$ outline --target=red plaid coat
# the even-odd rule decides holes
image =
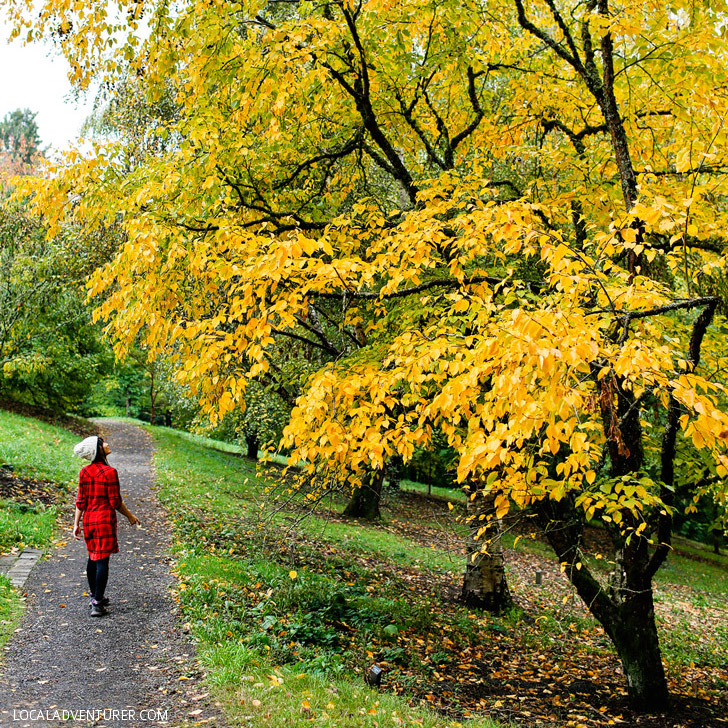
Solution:
[[[76,507],[83,512],[83,532],[90,559],[99,560],[119,551],[117,537],[117,525],[116,510],[122,505],[118,475],[116,469],[102,463],[92,463],[82,469],[79,475],[79,486]]]

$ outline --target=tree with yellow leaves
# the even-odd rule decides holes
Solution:
[[[251,379],[284,386],[279,363],[291,341],[308,353],[307,370],[283,442],[294,460],[308,463],[309,497],[334,482],[371,483],[395,454],[407,459],[439,429],[458,454],[458,476],[472,498],[471,535],[486,548],[499,519],[517,509],[534,513],[572,584],[616,646],[635,705],[662,708],[668,697],[654,617],[652,578],[669,553],[675,486],[691,487],[690,473],[675,471],[675,461],[700,453],[716,502],[726,502],[728,418],[723,410],[722,347],[710,324],[724,310],[727,80],[724,43],[726,3],[587,0],[421,0],[353,2],[180,2],[173,13],[162,0],[119,1],[116,19],[94,3],[45,0],[30,21],[20,0],[9,4],[20,33],[54,36],[72,63],[76,83],[136,76],[152,101],[173,88],[180,117],[151,131],[170,141],[163,152],[132,166],[123,143],[98,145],[92,154],[74,153],[30,187],[52,230],[69,215],[91,227],[122,219],[128,239],[114,262],[94,276],[91,291],[106,296],[100,308],[121,354],[141,331],[150,351],[176,350],[180,379],[194,390],[214,418],[241,406]],[[615,546],[613,574],[608,583],[587,565],[582,548],[585,523],[603,522]]]

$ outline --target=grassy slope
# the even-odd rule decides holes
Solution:
[[[375,692],[364,685],[360,669],[371,665],[371,644],[382,639],[389,642],[399,629],[429,621],[432,605],[423,602],[418,610],[394,592],[372,593],[364,586],[372,575],[366,566],[349,559],[347,552],[329,553],[325,562],[317,558],[321,544],[313,549],[301,540],[272,544],[253,526],[264,484],[249,461],[208,449],[191,438],[160,428],[154,430],[157,446],[155,461],[162,497],[175,520],[180,604],[210,672],[210,679],[235,724],[296,727],[306,725],[315,717],[316,725],[341,727],[414,725],[435,728],[458,725],[423,706],[413,706],[397,695]],[[361,544],[350,540],[349,547],[368,546],[370,552],[408,549],[407,542],[394,543],[391,538],[368,543],[363,529]],[[336,622],[359,619],[359,637],[349,641],[326,620],[337,609]],[[487,728],[498,725],[487,718],[468,722],[470,728]],[[345,533],[331,534],[333,544],[344,539]]]
[[[156,464],[164,497],[176,523],[181,606],[211,671],[211,679],[236,719],[255,725],[300,725],[316,715],[318,723],[347,726],[418,724],[441,726],[453,724],[426,711],[413,712],[398,698],[362,688],[362,671],[374,658],[391,666],[390,683],[420,699],[426,698],[427,683],[439,679],[435,661],[441,660],[440,670],[455,658],[455,651],[417,652],[418,635],[435,643],[447,634],[460,644],[477,644],[504,636],[504,650],[550,651],[549,660],[568,660],[575,648],[563,639],[572,633],[583,657],[596,656],[619,686],[612,649],[582,604],[568,599],[570,591],[544,544],[523,538],[512,552],[510,577],[528,617],[515,612],[495,621],[457,608],[446,612],[417,577],[442,588],[458,580],[462,561],[435,544],[413,543],[388,512],[384,528],[312,518],[299,522],[293,512],[273,518],[276,540],[254,523],[266,499],[265,487],[249,461],[212,450],[193,437],[158,428]],[[728,648],[725,602],[728,591],[725,556],[718,563],[693,561],[673,554],[656,581],[656,602],[667,669],[678,682],[687,668],[725,665]],[[418,521],[418,527],[451,536],[461,529],[435,515],[433,523]],[[534,566],[553,567],[539,590],[530,586]],[[456,697],[446,705],[450,713],[468,717],[468,709],[458,712]],[[721,691],[724,677],[717,675],[708,688]],[[487,719],[468,723],[473,726],[489,725]]]
[[[438,605],[422,594],[415,600],[403,598],[403,579],[430,573],[430,580],[458,578],[461,560],[441,548],[418,544],[394,528],[383,528],[312,518],[292,527],[282,517],[274,522],[284,542],[275,543],[254,525],[266,487],[249,461],[210,448],[220,445],[162,428],[154,428],[158,442],[157,465],[163,494],[176,522],[181,604],[210,668],[211,679],[236,719],[251,725],[302,725],[315,716],[317,724],[343,726],[405,725],[446,726],[455,724],[421,707],[412,707],[395,695],[374,692],[363,686],[361,672],[375,659],[408,668],[400,683],[422,699],[421,683],[433,678],[431,665],[405,664],[405,636],[425,634]],[[725,667],[728,650],[728,560],[691,543],[680,541],[680,547],[694,559],[673,554],[657,576],[655,600],[668,672],[675,678],[701,667]],[[0,464],[23,477],[56,482],[60,490],[74,486],[79,466],[71,451],[78,437],[61,429],[0,410]],[[538,650],[553,647],[567,631],[581,629],[585,635],[598,631],[583,609],[571,602],[562,608],[559,600],[569,591],[562,583],[556,598],[528,587],[529,569],[550,557],[545,545],[524,538],[512,552],[510,578],[522,599],[544,613],[529,630],[515,613],[489,625],[496,631],[522,632],[520,645]],[[0,502],[0,552],[14,545],[47,545],[52,538],[56,509]],[[21,604],[16,592],[0,577],[0,647],[16,625]],[[442,632],[465,640],[476,625],[463,609],[444,616],[438,626]],[[462,528],[437,516],[417,524],[456,537]],[[610,648],[598,639],[586,648],[598,656]],[[467,721],[472,728],[496,725],[483,719]],[[724,671],[713,680],[713,687],[726,687]],[[341,624],[351,625],[352,639],[342,636]],[[525,571],[517,568],[519,560],[526,562]],[[388,527],[396,520],[387,513]],[[443,651],[437,659],[451,659]]]
[[[43,422],[0,410],[0,465],[10,466],[15,474],[52,481],[65,486],[72,485],[77,479],[80,460],[73,455],[73,446],[80,440],[79,436],[61,428],[50,425]]]
[[[79,461],[73,454],[73,446],[80,438],[66,430],[35,420],[0,410],[0,465],[14,474],[25,478],[51,482],[55,484],[61,497],[72,488],[78,477]],[[0,499],[0,553],[25,546],[42,547],[48,545],[53,537],[57,512],[55,507],[33,502],[32,497],[19,502]]]

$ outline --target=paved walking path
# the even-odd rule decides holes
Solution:
[[[128,424],[106,421],[100,423],[113,452],[108,461],[118,469],[125,503],[142,521],[142,528],[131,528],[125,518],[119,515],[118,539],[121,553],[111,556],[107,594],[111,601],[107,617],[90,618],[85,573],[87,554],[83,541],[73,540],[68,522],[67,542],[34,565],[24,586],[29,598],[22,625],[7,647],[0,673],[0,724],[1,728],[108,727],[207,725],[223,728],[224,720],[201,682],[193,646],[182,632],[175,604],[170,595],[169,524],[153,492],[152,440],[143,430]]]

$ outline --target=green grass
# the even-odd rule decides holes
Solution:
[[[685,556],[682,552],[693,555],[700,553],[699,545],[681,541],[677,544],[678,551],[673,551],[655,577],[655,599],[663,653],[669,662],[677,666],[701,665],[719,667],[724,665],[728,652],[728,557],[721,555],[708,562]]]
[[[421,567],[431,571],[448,573],[463,569],[464,558],[444,551],[413,544],[411,540],[390,532],[371,528],[367,525],[355,522],[342,523],[334,521],[327,521],[324,517],[311,516],[299,525],[300,530],[312,537],[325,538],[326,542],[334,544],[352,553],[359,553],[372,555],[384,561],[395,561],[400,565]]]
[[[683,537],[675,536],[672,541],[674,547],[680,554],[693,556],[698,560],[720,565],[724,567],[728,564],[728,558],[725,548],[721,548],[720,553],[715,553],[712,547],[706,544],[693,541]]]
[[[420,726],[424,728],[442,728],[446,726],[459,726],[464,724],[445,719],[426,709],[411,707],[401,698],[384,693],[379,694],[361,684],[357,685],[341,679],[327,679],[286,667],[277,667],[257,651],[238,644],[229,642],[207,650],[203,661],[214,676],[213,680],[225,704],[234,707],[237,719],[250,726],[263,725],[278,728],[300,728],[312,724],[329,728],[379,728],[399,726]],[[487,719],[465,721],[468,728],[496,728],[499,724]]]
[[[154,433],[168,433],[172,438],[182,439],[194,445],[221,452],[237,455],[245,455],[247,452],[247,448],[223,441],[188,432],[160,426],[154,426]],[[133,421],[128,418],[119,418],[134,424],[146,425],[146,423],[139,421]]]
[[[695,592],[709,598],[716,597],[723,601],[728,591],[728,557],[722,555],[717,563],[706,563],[686,556],[677,551],[673,551],[658,572],[655,579],[657,586],[666,588],[670,585],[688,587]]]
[[[446,488],[432,485],[429,489],[429,494],[433,497],[448,501],[454,503],[460,503],[464,504],[466,501],[466,496],[464,492],[457,488]],[[402,490],[427,494],[429,485],[404,479],[400,481],[400,486]]]
[[[206,446],[205,439],[166,428],[152,428],[156,443],[155,464],[162,469],[164,483],[169,502],[175,494],[189,503],[203,503],[206,508],[222,513],[229,509],[236,513],[248,510],[252,500],[263,487],[264,481],[259,480],[255,464],[244,458],[232,457],[216,448],[212,449]]]
[[[76,481],[81,463],[73,454],[73,446],[79,438],[66,430],[26,417],[0,410],[0,466],[19,476],[56,483],[61,492],[71,488]],[[39,503],[18,502],[0,499],[0,553],[29,546],[42,548],[50,543],[54,535],[57,512],[57,508]],[[8,641],[19,621],[22,608],[22,600],[7,578],[0,574],[0,648]]]
[[[81,462],[73,453],[73,447],[80,440],[78,436],[61,428],[50,425],[43,422],[0,410],[0,465],[8,467],[16,474],[33,478],[46,480],[68,486],[76,483]]]
[[[430,630],[436,605],[424,594],[413,604],[395,574],[382,573],[377,560],[397,560],[400,564],[436,569],[453,568],[448,555],[415,546],[405,539],[380,530],[330,523],[323,539],[312,538],[324,526],[323,520],[310,519],[288,537],[283,517],[273,517],[268,529],[259,527],[257,517],[267,484],[250,461],[209,449],[204,440],[161,428],[151,428],[156,440],[155,464],[162,497],[175,523],[179,603],[209,671],[209,681],[236,725],[307,726],[312,718],[324,726],[456,726],[456,722],[402,698],[369,689],[362,681],[362,670],[371,664],[372,654],[406,662],[410,657],[397,644],[398,634]],[[459,613],[443,618],[449,634],[471,627],[467,619]],[[471,728],[495,728],[498,724],[487,718],[465,722]],[[355,557],[372,557],[370,561],[358,562]],[[270,527],[281,540],[272,539]]]
[[[0,553],[4,553],[15,547],[22,548],[27,546],[41,548],[50,543],[54,534],[57,511],[54,506],[19,504],[12,501],[0,499]]]
[[[8,578],[0,574],[0,664],[1,666],[3,653],[2,648],[11,637],[20,620],[22,602],[20,597],[17,592],[13,589]]]
[[[43,422],[0,410],[0,466],[23,478],[46,481],[56,484],[61,494],[68,492],[75,486],[82,463],[73,453],[73,446],[78,442],[79,437],[63,429]],[[25,546],[44,547],[50,543],[54,535],[57,509],[40,503],[16,502],[0,499],[0,554],[14,547],[21,548]]]

